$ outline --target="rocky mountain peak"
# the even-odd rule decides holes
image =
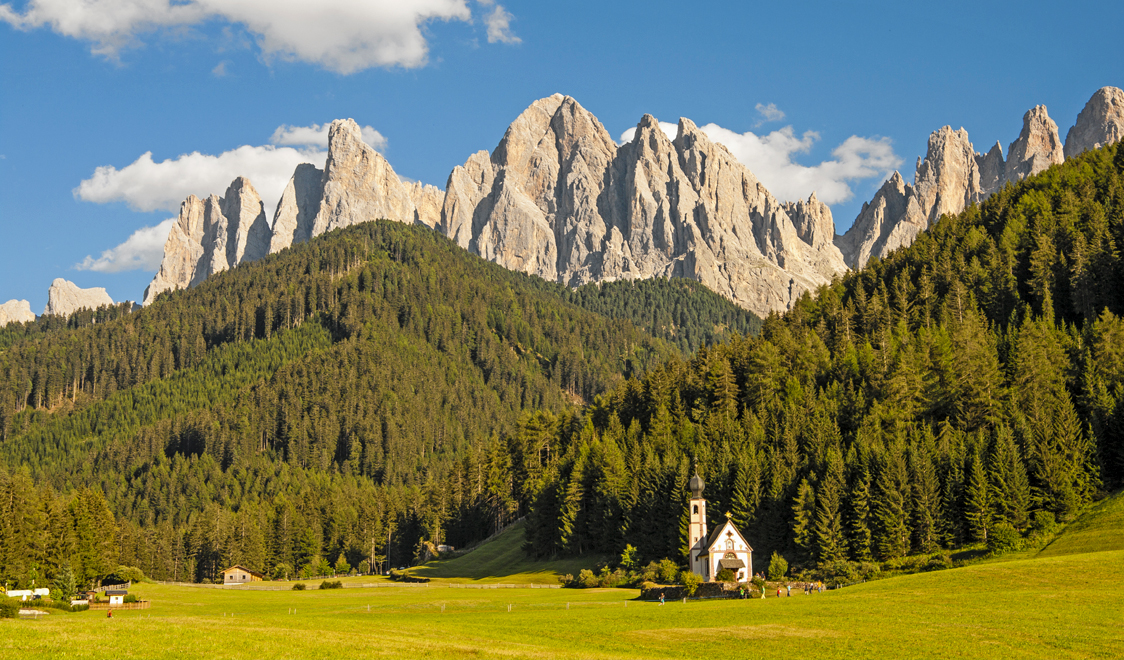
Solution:
[[[32,322],[36,320],[36,315],[31,311],[30,302],[26,300],[20,300],[12,299],[0,305],[0,329],[10,323],[21,323]]]
[[[946,125],[930,135],[926,157],[917,169],[914,186],[917,194],[917,203],[927,224],[935,223],[943,214],[957,213],[979,196],[980,189],[976,155],[967,133],[963,128],[955,131]]]
[[[114,302],[102,287],[83,289],[71,282],[61,278],[56,278],[48,289],[48,302],[43,315],[56,315],[66,317],[74,312],[84,308],[93,309],[103,306],[113,305]]]
[[[1124,91],[1119,88],[1106,86],[1095,92],[1078,116],[1075,125],[1067,132],[1064,148],[1064,158],[1071,158],[1088,150],[1113,144],[1124,138]]]
[[[404,222],[414,222],[418,210],[407,185],[402,182],[382,155],[364,142],[358,124],[351,119],[333,121],[329,129],[329,148],[323,175],[323,192],[319,210],[313,224],[312,236],[336,229],[379,218],[389,219]],[[429,227],[436,223],[435,219],[427,218]]]
[[[1064,152],[1057,125],[1048,115],[1045,105],[1038,105],[1028,111],[1023,118],[1023,126],[1019,136],[1008,148],[1008,159],[1004,175],[1004,182],[1015,183],[1064,161]]]
[[[265,213],[263,202],[256,190],[247,178],[239,176],[231,183],[222,199],[222,215],[228,220],[230,233],[234,240],[227,243],[227,264],[237,264],[246,261],[256,261],[269,253],[271,234],[271,229]]]

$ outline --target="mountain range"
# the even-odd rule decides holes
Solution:
[[[359,126],[351,119],[332,122],[325,167],[303,164],[296,168],[269,222],[260,196],[246,177],[235,178],[222,197],[187,197],[167,239],[160,269],[143,295],[145,306],[163,292],[194,286],[215,273],[258,259],[332,230],[379,218],[425,225],[471,252],[505,267],[571,286],[608,281],[674,277],[695,280],[759,316],[789,310],[800,295],[911,242],[943,215],[957,213],[1003,188],[1094,147],[1112,144],[1124,136],[1124,90],[1105,86],[1092,96],[1062,143],[1057,126],[1040,104],[1024,114],[1022,132],[1004,154],[998,141],[986,154],[977,153],[964,129],[941,128],[930,135],[926,157],[918,159],[913,184],[894,171],[842,236],[836,235],[831,210],[814,196],[795,202],[780,202],[728,149],[707,137],[690,119],[681,118],[675,139],[666,136],[652,115],[642,117],[631,141],[619,146],[596,117],[572,98],[558,94],[534,102],[512,122],[493,152],[479,151],[451,171],[445,189],[402,180],[384,157],[363,141]],[[63,280],[54,281],[46,314],[66,315],[80,308],[113,303],[101,289],[82,290]],[[23,300],[0,305],[0,323],[34,320]]]

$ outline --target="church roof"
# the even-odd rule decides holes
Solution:
[[[752,551],[752,548],[746,540],[744,536],[728,518],[724,523],[715,527],[708,535],[703,545],[704,551],[709,551],[720,539],[723,535],[723,531],[728,527],[736,534],[740,541],[745,544],[749,551]]]

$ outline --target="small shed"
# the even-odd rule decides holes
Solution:
[[[125,595],[128,595],[128,591],[120,589],[110,589],[105,591],[105,595],[109,598],[109,602],[110,606],[118,606],[123,604]]]
[[[265,576],[261,573],[250,569],[240,565],[236,565],[227,569],[222,572],[224,584],[239,584],[256,581],[262,581]]]

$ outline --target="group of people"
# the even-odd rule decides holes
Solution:
[[[806,596],[812,593],[822,593],[825,589],[825,584],[821,581],[817,581],[815,582],[808,582],[804,583],[804,592]],[[778,586],[777,591],[777,597],[781,597],[783,589],[787,597],[791,597],[792,588],[791,584],[787,584],[783,587]]]

